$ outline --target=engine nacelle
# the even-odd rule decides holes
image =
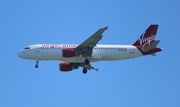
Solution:
[[[74,48],[66,48],[62,49],[62,56],[65,57],[74,57],[75,56],[75,52]]]
[[[78,66],[75,65],[71,63],[67,62],[62,62],[64,63],[60,63],[59,66],[59,70],[65,72],[72,71],[74,69],[78,69]]]

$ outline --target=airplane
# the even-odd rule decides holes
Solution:
[[[158,24],[151,24],[146,30],[137,40],[136,42],[131,45],[98,45],[97,43],[102,39],[103,35],[102,35],[104,31],[108,29],[108,27],[101,28],[97,31],[91,36],[90,37],[80,44],[38,44],[30,45],[24,48],[22,51],[18,52],[18,56],[21,58],[30,60],[34,60],[36,61],[35,68],[38,68],[39,61],[42,60],[53,60],[64,61],[59,64],[59,70],[63,72],[66,72],[71,71],[80,67],[84,68],[83,69],[82,71],[85,75],[86,74],[88,70],[94,70],[98,71],[98,68],[93,67],[90,62],[105,61],[110,61],[121,60],[138,57],[147,55],[156,56],[156,53],[162,51],[162,49],[158,47],[157,46],[160,41],[161,40],[155,40],[156,35],[158,27]]]

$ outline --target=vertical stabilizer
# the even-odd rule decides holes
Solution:
[[[154,25],[150,25],[146,30],[140,37],[133,45],[136,46],[147,46],[151,44],[151,43],[155,41],[156,34],[158,27],[158,25],[156,24],[152,24]]]

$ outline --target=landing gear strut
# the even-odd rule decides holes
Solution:
[[[90,65],[90,63],[89,59],[86,58],[84,62],[85,66],[83,69],[83,73],[86,74],[87,73],[87,69],[86,66],[89,65]]]
[[[89,59],[86,58],[84,63],[86,64],[84,65],[89,65],[90,64]]]
[[[38,67],[39,60],[36,60],[35,68],[39,68]]]
[[[85,74],[87,73],[87,69],[85,67],[83,70],[84,75]]]

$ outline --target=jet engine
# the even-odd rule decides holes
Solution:
[[[75,69],[78,69],[78,66],[74,64],[67,62],[63,62],[59,64],[59,70],[63,72],[73,71],[71,70]]]
[[[75,52],[74,48],[66,48],[62,49],[62,56],[65,57],[74,57],[75,56]]]

